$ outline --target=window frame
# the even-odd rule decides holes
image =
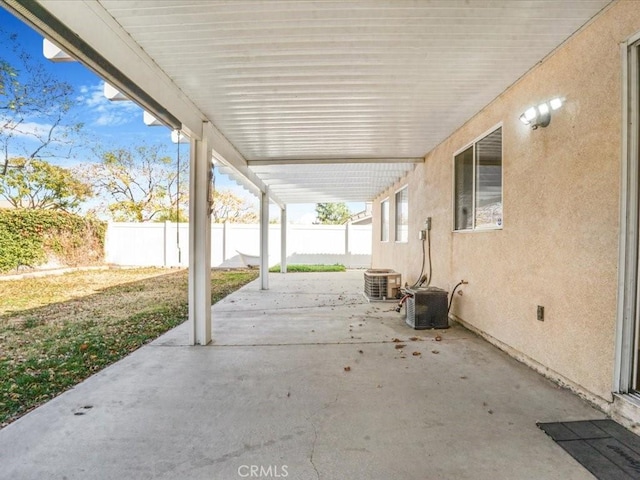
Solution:
[[[504,223],[504,132],[503,123],[500,122],[484,132],[454,152],[452,156],[452,222],[452,232],[457,233],[463,233],[493,231],[498,231],[503,229]],[[477,169],[476,145],[481,141],[501,128],[501,156],[500,195],[502,203],[502,220],[500,225],[476,226],[476,213]],[[456,157],[470,148],[472,146],[473,162],[472,177],[473,181],[471,194],[472,204],[472,223],[471,228],[457,229],[456,224]]]
[[[380,203],[381,208],[380,213],[380,219],[381,223],[380,228],[380,241],[384,243],[388,243],[390,239],[390,197],[386,196]],[[385,205],[386,207],[386,226],[384,221]],[[386,238],[384,237],[386,232]]]
[[[408,204],[409,200],[408,193],[408,185],[404,185],[404,186],[398,189],[394,193],[394,243],[408,243],[409,237],[408,231],[409,227],[409,209]],[[406,203],[407,207],[406,220],[406,239],[399,239],[399,231],[398,226],[403,224],[398,224],[398,194],[404,191],[406,192]]]

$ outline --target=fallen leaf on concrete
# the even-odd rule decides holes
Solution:
[[[393,338],[392,341],[392,342],[397,343],[401,342],[401,340],[397,338]]]
[[[438,354],[441,353],[437,350],[433,350],[432,353],[434,354]]]
[[[291,393],[289,392],[287,392],[287,397],[290,397],[291,395]]]
[[[378,388],[382,388],[382,385],[378,384],[377,387]]]
[[[435,338],[436,341],[441,341],[442,339],[443,338],[439,335],[438,334]]]
[[[420,356],[421,354],[421,352],[415,351],[411,354],[414,356]]]
[[[364,350],[362,350],[357,351],[361,354],[365,353],[362,351]]]
[[[466,379],[469,377],[465,376],[461,376],[458,378],[462,379]]]
[[[413,336],[415,337],[410,337],[410,339],[408,340],[415,341],[421,341],[422,339],[418,337]]]
[[[345,366],[344,369],[345,372],[347,372],[351,371],[351,367],[349,366]]]
[[[494,413],[493,410],[488,410],[489,415],[490,414],[493,414]]]
[[[404,344],[396,344],[395,347],[397,349],[401,349],[407,346]]]

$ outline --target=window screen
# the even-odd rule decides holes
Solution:
[[[454,190],[455,230],[465,230],[498,228],[502,226],[503,205],[502,200],[502,129],[498,128],[454,157],[454,170],[455,186]]]
[[[381,233],[380,237],[381,241],[385,242],[389,240],[389,201],[385,200],[381,202]]]
[[[406,187],[396,193],[395,198],[396,213],[395,218],[395,240],[398,242],[408,242],[408,193]]]

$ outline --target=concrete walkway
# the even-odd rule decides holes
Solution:
[[[188,347],[186,324],[176,329],[0,431],[0,479],[178,479],[229,480],[245,478],[285,478],[306,480],[519,479],[592,479],[590,474],[536,427],[536,420],[545,422],[605,418],[575,395],[559,388],[459,326],[445,331],[412,331],[390,303],[366,303],[362,296],[362,271],[342,274],[271,274],[269,292],[259,292],[256,281],[214,306],[214,345],[207,347]],[[393,340],[402,338],[402,350]]]

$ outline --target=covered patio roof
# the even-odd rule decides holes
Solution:
[[[266,0],[262,1],[210,0],[0,0],[9,10],[39,30],[50,41],[87,66],[162,123],[190,136],[189,268],[190,342],[206,346],[211,340],[210,266],[211,244],[210,212],[212,160],[260,197],[260,289],[268,290],[268,229],[270,200],[281,206],[281,249],[286,252],[286,204],[340,201],[370,201],[424,161],[424,156],[606,7],[611,0],[556,1],[552,0],[350,0],[344,1]],[[281,261],[281,271],[286,273],[286,260]]]
[[[169,126],[199,137],[208,136],[215,158],[242,179],[280,204],[325,201],[368,201],[423,161],[423,156],[507,88],[598,13],[610,0],[555,1],[371,0],[331,1],[150,0],[138,1],[106,0],[5,0],[9,8]]]

